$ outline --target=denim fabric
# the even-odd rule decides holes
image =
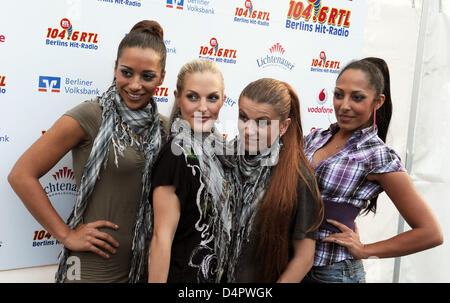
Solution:
[[[306,276],[303,281],[307,283],[365,283],[365,273],[362,261],[360,260],[343,260],[343,261],[335,263],[331,265],[323,266],[313,266],[309,273]]]

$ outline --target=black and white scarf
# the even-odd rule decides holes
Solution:
[[[228,282],[235,282],[235,270],[241,254],[243,244],[249,241],[252,228],[259,204],[263,198],[270,181],[272,169],[278,161],[280,151],[282,143],[279,137],[275,142],[267,149],[255,155],[243,155],[243,142],[237,139],[233,144],[238,145],[238,155],[234,161],[230,161],[229,157],[223,164],[228,170],[227,177],[233,186],[230,192],[233,196],[231,199],[233,201],[232,240],[232,244],[229,257],[227,275]]]
[[[188,156],[197,158],[199,164],[198,169],[200,172],[200,186],[197,192],[196,199],[196,203],[202,216],[202,209],[206,209],[205,203],[209,203],[211,208],[208,214],[212,217],[206,219],[211,223],[208,229],[208,234],[211,230],[214,241],[214,253],[217,261],[214,278],[216,282],[220,281],[225,271],[227,264],[230,245],[231,243],[232,207],[228,189],[230,185],[225,178],[221,162],[217,156],[227,152],[226,139],[213,128],[212,133],[208,135],[193,132],[187,122],[177,118],[172,125],[172,129],[174,136],[172,143],[180,147],[186,159],[186,164]],[[205,268],[210,267],[207,264]],[[194,173],[194,167],[192,167]]]
[[[136,146],[143,153],[146,160],[142,176],[142,193],[138,207],[137,220],[135,225],[132,246],[132,261],[129,276],[131,282],[143,282],[147,269],[147,259],[152,230],[152,210],[148,200],[151,186],[151,168],[160,149],[162,137],[161,125],[157,108],[155,101],[151,98],[147,106],[140,110],[130,110],[121,98],[114,81],[110,87],[98,100],[99,104],[102,109],[102,122],[97,135],[93,142],[93,146],[83,171],[76,202],[67,222],[69,228],[74,229],[83,222],[83,218],[88,202],[100,173],[101,168],[106,166],[111,143],[113,148],[115,159],[115,165],[118,166],[118,155],[123,156],[124,150],[128,147]],[[63,282],[68,268],[67,259],[70,252],[65,246],[59,257],[59,267],[55,277],[57,282]]]

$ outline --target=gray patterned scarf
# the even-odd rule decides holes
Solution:
[[[131,269],[129,274],[130,282],[141,282],[146,273],[146,266],[149,244],[152,228],[152,211],[148,199],[150,190],[151,168],[161,146],[161,125],[156,103],[152,98],[144,109],[134,111],[129,109],[120,97],[114,82],[110,87],[98,100],[99,104],[102,109],[102,122],[97,135],[93,142],[93,146],[83,172],[76,202],[67,222],[69,228],[73,229],[83,222],[83,216],[86,209],[88,200],[93,190],[102,166],[106,167],[110,147],[112,143],[115,159],[115,165],[118,166],[118,155],[123,156],[124,150],[128,147],[136,146],[143,153],[146,160],[142,177],[142,193],[138,208],[137,220],[134,230],[132,249],[132,260]],[[56,281],[60,283],[64,281],[68,267],[67,260],[70,251],[64,247],[59,257],[59,267],[55,277]]]
[[[232,201],[234,201],[232,211],[233,215],[232,228],[233,233],[232,238],[232,246],[229,258],[227,274],[228,282],[235,282],[235,270],[241,254],[243,244],[248,242],[259,203],[262,199],[270,181],[272,168],[278,161],[279,152],[282,145],[281,141],[278,137],[271,147],[256,155],[242,155],[241,151],[234,161],[223,162],[224,166],[228,167],[226,176],[233,185],[231,192],[233,196]],[[238,151],[243,149],[243,141],[236,140],[234,144],[239,145]]]
[[[196,157],[199,163],[198,167],[200,172],[200,185],[196,197],[196,202],[202,215],[202,209],[207,209],[206,203],[209,203],[209,213],[211,216],[208,229],[212,228],[212,234],[214,238],[214,252],[217,262],[215,273],[215,281],[219,282],[224,274],[228,259],[228,255],[231,242],[231,227],[232,221],[231,204],[228,189],[231,185],[225,181],[222,165],[216,154],[231,153],[224,150],[227,148],[226,141],[214,128],[211,134],[207,136],[192,132],[187,122],[183,120],[178,119],[172,124],[172,129],[176,134],[172,142],[180,147],[187,161],[187,157]],[[212,256],[208,260],[213,260]],[[209,268],[208,264],[205,268]]]

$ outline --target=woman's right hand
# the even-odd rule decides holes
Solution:
[[[112,236],[107,233],[98,231],[98,228],[106,227],[116,230],[120,227],[114,223],[106,220],[100,220],[94,222],[78,225],[75,229],[70,231],[67,236],[62,242],[64,246],[73,251],[90,251],[97,254],[102,257],[107,259],[111,257],[107,252],[115,254],[119,244]]]

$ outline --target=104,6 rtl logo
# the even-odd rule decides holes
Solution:
[[[69,19],[63,18],[60,22],[60,28],[54,28],[50,27],[47,29],[46,42],[47,45],[54,45],[58,46],[78,48],[98,50],[98,33],[87,32],[81,31],[76,31],[73,26]]]
[[[209,46],[200,46],[199,57],[209,59],[218,62],[228,63],[235,64],[237,57],[237,50],[235,49],[224,48],[220,47],[217,39],[213,37],[210,39]]]
[[[350,21],[351,11],[346,9],[331,8],[328,6],[322,6],[322,0],[307,0],[307,2],[290,0],[285,27],[289,29],[318,33],[328,35],[349,37],[350,33],[349,26],[350,28]]]
[[[322,6],[322,0],[306,0],[309,5],[305,5],[302,1],[295,1],[291,0],[290,3],[289,10],[287,16],[288,18],[292,18],[296,20],[303,18],[306,21],[310,20],[311,16],[313,22],[325,23],[327,20],[327,24],[335,26],[339,26],[350,27],[350,19],[351,11],[349,10],[335,8],[331,8],[327,6]]]
[[[270,12],[257,10],[254,9],[253,4],[251,0],[246,0],[244,4],[245,7],[238,7],[236,8],[234,21],[237,22],[256,24],[267,26],[269,26],[270,16]]]
[[[340,67],[340,61],[336,60],[329,60],[324,50],[319,53],[319,58],[314,58],[312,59],[311,68],[311,72],[315,72],[332,73],[336,74],[339,73]]]
[[[0,76],[0,94],[5,94],[6,92],[6,88],[5,90],[6,84],[6,76]]]

